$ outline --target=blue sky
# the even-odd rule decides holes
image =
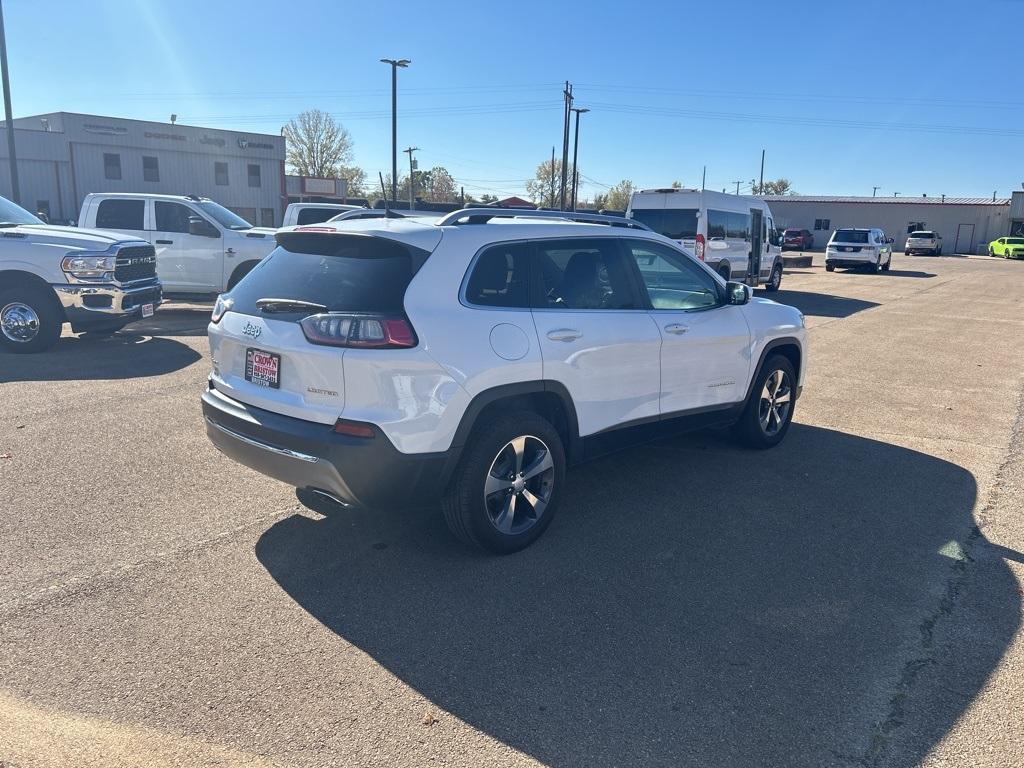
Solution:
[[[561,138],[561,81],[575,83],[576,104],[593,110],[582,119],[579,163],[587,197],[626,177],[643,187],[699,183],[706,163],[709,188],[729,188],[758,175],[761,149],[767,150],[766,178],[786,177],[805,194],[865,194],[906,195],[1007,196],[1024,181],[1024,92],[1017,88],[1024,3],[1019,0],[846,2],[559,2],[471,3],[440,0],[413,3],[197,0],[47,0],[6,0],[5,11],[15,116],[62,110],[166,121],[173,111],[181,123],[274,133],[292,116],[309,107],[331,112],[350,130],[357,162],[373,177],[390,167],[390,71],[380,57],[410,58],[413,65],[399,74],[399,146],[420,146],[419,166],[445,165],[469,192],[517,193]],[[1003,40],[999,30],[1019,30]]]

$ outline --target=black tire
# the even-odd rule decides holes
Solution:
[[[733,427],[734,433],[739,441],[746,446],[755,449],[765,449],[773,447],[783,440],[789,429],[795,409],[796,377],[792,364],[786,357],[779,355],[770,355],[764,362],[758,372],[749,398],[740,418]],[[761,421],[766,412],[762,405],[762,395],[766,389],[769,378],[775,376],[779,370],[783,375],[783,382],[778,388],[782,396],[788,392],[789,400],[784,414],[776,412],[782,419],[776,424],[769,413],[768,420],[769,428]]]
[[[885,272],[889,272],[891,268],[892,255],[890,251],[889,257],[885,264],[881,266],[881,270]]]
[[[993,248],[990,246],[988,250],[988,255],[991,257],[995,257],[995,253]]]
[[[827,272],[834,272],[836,268],[834,264],[832,264],[826,263],[825,268]]]
[[[565,455],[561,436],[551,423],[531,411],[514,411],[499,417],[481,427],[467,444],[442,503],[445,519],[450,530],[460,541],[500,554],[516,552],[530,545],[545,531],[557,511],[565,475]],[[507,468],[511,475],[517,475],[514,467],[515,451],[508,446],[524,437],[526,442],[522,463],[536,466],[543,461],[544,448],[552,466],[525,482],[525,489],[518,493],[515,486],[506,486],[486,497],[484,489],[488,476],[497,481],[497,476],[491,474],[492,467]],[[540,514],[533,518],[536,508],[528,499],[532,497],[546,502]],[[500,510],[507,509],[506,494],[512,501],[513,516],[509,520]],[[526,515],[516,515],[516,504],[523,504]],[[507,520],[510,531],[498,530],[502,520]],[[503,474],[499,484],[512,483]]]
[[[60,337],[64,320],[63,312],[52,290],[41,286],[26,285],[0,290],[0,322],[5,327],[0,327],[0,348],[17,353],[33,353],[43,351],[53,346]],[[21,329],[15,328],[13,323],[26,319],[30,326]],[[24,336],[24,340],[19,340],[18,336]]]
[[[776,263],[772,270],[769,280],[765,285],[765,290],[768,292],[777,292],[781,285],[782,276],[783,272],[781,264]]]
[[[718,271],[721,277],[727,282],[731,281],[731,271],[729,265],[720,265]]]
[[[881,259],[880,254],[875,263],[867,265],[867,270],[871,273],[876,274],[881,271]]]
[[[229,279],[226,290],[229,291],[234,288],[241,279],[242,279],[258,265],[259,261],[250,261],[241,264],[234,270]]]

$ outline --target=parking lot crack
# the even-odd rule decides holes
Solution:
[[[935,632],[938,625],[953,613],[975,558],[975,550],[982,538],[981,530],[998,508],[1007,480],[1007,476],[1011,463],[1024,452],[1024,388],[1018,394],[1016,418],[1011,431],[1010,440],[1006,453],[996,472],[995,479],[984,503],[975,515],[977,523],[962,542],[958,542],[961,556],[952,561],[942,596],[934,608],[918,625],[919,636],[911,653],[912,657],[904,663],[890,697],[884,717],[875,724],[863,757],[863,764],[867,766],[879,765],[887,753],[895,735],[908,719],[907,702],[914,687],[924,672],[938,664],[940,659],[935,647]]]

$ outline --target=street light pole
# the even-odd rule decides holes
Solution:
[[[402,151],[409,155],[409,167],[410,171],[409,188],[409,210],[412,211],[414,206],[414,165],[413,152],[419,151],[419,147],[409,147]]]
[[[20,191],[15,146],[15,142],[9,79],[9,72],[5,31],[3,19],[2,2],[0,2],[0,65],[2,65],[2,83],[6,123],[7,140],[10,168],[12,201],[17,204],[21,204]]]
[[[571,111],[576,113],[574,145],[572,166],[574,171],[572,194],[572,209],[574,213],[577,208],[578,176],[577,160],[578,156],[578,144],[579,134],[580,114],[591,111],[587,108],[571,108]]]
[[[392,71],[392,191],[392,201],[394,201],[397,195],[397,67],[406,68],[411,62],[411,60],[405,59],[391,59],[383,58],[379,61],[391,65]]]

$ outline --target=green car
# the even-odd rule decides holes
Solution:
[[[1024,259],[1024,237],[1003,237],[989,243],[988,252],[990,256],[1001,256],[1005,258],[1020,258]]]

